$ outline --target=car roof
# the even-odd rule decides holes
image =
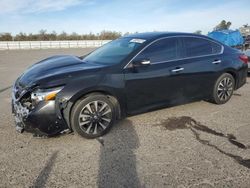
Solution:
[[[184,35],[193,36],[201,36],[207,38],[206,36],[192,33],[175,32],[146,32],[144,33],[137,33],[129,35],[123,36],[126,37],[137,38],[149,40],[154,39],[165,37],[172,36]]]
[[[225,47],[225,45],[219,41],[216,40],[207,36],[199,34],[192,33],[178,32],[147,32],[143,33],[137,33],[129,35],[127,35],[121,38],[133,38],[144,39],[148,41],[148,42],[156,40],[160,38],[175,36],[184,36],[197,37],[207,39],[211,41],[213,41]]]

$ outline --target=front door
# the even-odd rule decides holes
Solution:
[[[134,112],[139,111],[143,109],[166,104],[171,101],[180,99],[184,95],[184,91],[185,79],[183,76],[184,71],[179,63],[179,57],[180,53],[179,48],[179,39],[175,37],[171,38],[161,39],[153,43],[145,49],[138,55],[132,60],[131,65],[127,67],[124,71],[125,85],[126,90],[127,104],[128,112]],[[133,67],[133,62],[143,61],[144,60],[150,60],[150,65],[145,65]]]

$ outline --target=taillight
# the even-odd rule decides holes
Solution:
[[[239,57],[241,61],[242,61],[247,64],[248,62],[248,56],[244,55],[240,55]]]

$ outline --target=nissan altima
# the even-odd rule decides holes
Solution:
[[[234,91],[246,83],[248,65],[246,56],[237,50],[205,36],[185,33],[159,32],[153,32],[125,36],[110,42],[87,55],[80,57],[67,55],[50,57],[32,65],[17,79],[13,86],[12,97],[12,109],[16,124],[16,128],[19,132],[30,131],[40,135],[50,136],[69,131],[73,131],[86,138],[95,138],[105,134],[120,119],[130,115],[195,100],[207,100],[217,104],[224,104],[230,99]]]

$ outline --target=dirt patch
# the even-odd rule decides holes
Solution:
[[[165,127],[168,130],[173,131],[179,129],[189,129],[194,135],[197,141],[201,143],[202,144],[212,147],[221,153],[233,159],[238,163],[248,168],[250,168],[250,159],[244,159],[240,156],[238,156],[222,150],[217,146],[210,143],[210,141],[201,139],[199,131],[203,132],[217,136],[227,138],[230,143],[241,149],[246,149],[250,148],[244,145],[244,144],[239,142],[235,136],[231,134],[226,134],[212,129],[204,125],[203,125],[192,118],[187,116],[184,116],[180,117],[173,117],[166,120],[161,123],[161,125]]]

